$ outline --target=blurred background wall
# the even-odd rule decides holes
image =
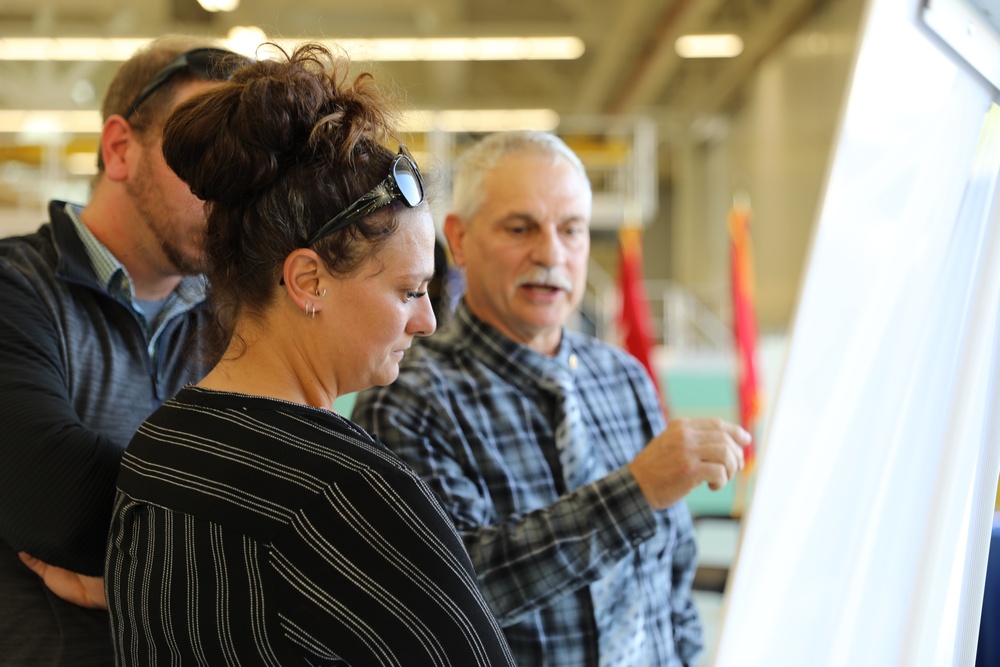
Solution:
[[[44,216],[44,202],[51,197],[85,200],[100,122],[93,114],[117,62],[97,60],[102,41],[80,45],[78,55],[68,54],[68,38],[141,39],[176,31],[232,39],[249,49],[263,40],[410,38],[574,37],[580,54],[555,58],[496,60],[380,60],[371,64],[381,78],[394,81],[414,111],[424,112],[423,130],[434,128],[450,137],[434,140],[418,129],[416,142],[446,165],[456,150],[479,132],[505,126],[495,120],[449,121],[446,113],[500,111],[500,119],[518,126],[517,110],[542,112],[519,122],[564,133],[592,166],[599,187],[624,197],[607,203],[608,218],[594,228],[595,282],[602,268],[611,280],[616,273],[617,228],[624,220],[645,226],[644,263],[660,343],[666,344],[662,281],[671,281],[691,294],[725,325],[728,317],[728,239],[725,221],[735,193],[744,192],[752,206],[759,324],[765,333],[782,334],[791,315],[862,9],[862,0],[625,0],[621,2],[549,0],[431,0],[417,6],[392,0],[368,4],[328,0],[228,0],[236,7],[230,12],[208,12],[194,0],[96,0],[4,0],[0,14],[0,230],[32,229]],[[734,57],[681,58],[677,50],[678,37],[707,34],[736,35],[743,45]],[[637,190],[652,194],[653,201],[629,208]],[[360,66],[376,51],[364,44],[356,53]],[[625,153],[643,153],[618,170]],[[34,45],[25,38],[50,39]]]

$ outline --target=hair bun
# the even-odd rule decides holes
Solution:
[[[350,163],[365,159],[374,146],[392,134],[395,115],[369,74],[361,74],[348,83],[348,59],[335,57],[322,45],[312,44],[300,47],[286,60],[259,60],[235,71],[233,78],[181,104],[168,119],[164,129],[163,152],[167,163],[200,199],[225,204],[241,203],[279,180],[284,174],[318,162],[328,165]]]
[[[179,106],[164,125],[163,151],[166,162],[200,199],[228,204],[236,200],[250,190],[256,190],[273,178],[279,167],[278,152],[256,137],[261,128],[254,128],[254,135],[249,135],[238,128],[241,91],[241,87],[226,82],[224,90],[214,91],[212,95],[197,96]]]

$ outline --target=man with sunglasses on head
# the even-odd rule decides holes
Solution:
[[[691,595],[696,553],[692,522],[682,498],[702,481],[720,489],[741,467],[749,436],[741,427],[718,420],[664,420],[655,388],[643,367],[622,350],[565,328],[585,291],[592,195],[583,164],[566,144],[548,132],[514,132],[491,135],[468,150],[456,163],[453,188],[454,205],[443,226],[455,261],[465,271],[466,295],[448,324],[407,353],[395,383],[361,393],[351,418],[376,435],[430,483],[455,522],[476,569],[480,586],[504,630],[518,664],[576,667],[606,665],[676,667],[692,665],[701,650],[701,627]]]
[[[0,420],[4,425],[0,441],[0,665],[107,665],[113,662],[102,578],[106,541],[121,453],[141,421],[185,385],[200,378],[206,370],[192,346],[193,333],[205,318],[203,269],[205,220],[202,204],[165,164],[161,151],[161,129],[171,110],[182,101],[228,77],[246,59],[194,38],[171,35],[152,42],[123,64],[111,82],[102,105],[103,127],[91,200],[85,207],[55,200],[49,207],[50,221],[33,234],[0,240]]]

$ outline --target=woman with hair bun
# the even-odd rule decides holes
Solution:
[[[331,410],[337,396],[394,381],[400,360],[414,337],[432,334],[436,324],[425,292],[433,271],[434,230],[418,168],[394,134],[395,111],[366,73],[349,80],[347,61],[314,44],[248,65],[226,82],[180,105],[164,126],[163,152],[168,164],[207,205],[209,275],[216,325],[215,367],[199,384],[188,386],[146,420],[132,440],[122,462],[106,564],[106,588],[118,665],[511,665],[511,654],[502,633],[480,593],[469,557],[435,494],[372,435]]]

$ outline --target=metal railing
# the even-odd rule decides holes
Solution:
[[[644,282],[656,344],[669,348],[674,355],[685,356],[731,353],[733,345],[732,332],[720,315],[723,306],[720,299],[718,310],[714,310],[688,289],[671,280],[649,280]],[[617,343],[619,339],[617,316],[620,309],[620,298],[616,281],[599,265],[591,260],[588,275],[588,290],[582,304],[578,328],[610,342]]]

